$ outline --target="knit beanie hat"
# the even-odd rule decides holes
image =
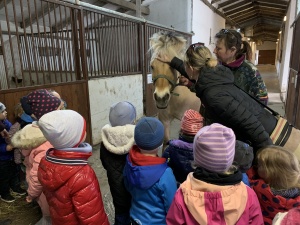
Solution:
[[[200,114],[200,113],[194,110],[190,109],[186,111],[185,112],[181,121],[181,131],[185,134],[194,136],[203,126],[203,118]]]
[[[0,113],[1,113],[6,110],[6,108],[4,104],[0,102]]]
[[[56,110],[46,114],[39,119],[38,124],[41,130],[48,141],[52,144],[54,148],[59,149],[76,147],[82,142],[85,135],[86,129],[86,123],[84,118],[78,113],[72,110]]]
[[[287,214],[283,219],[281,223],[281,225],[300,225],[300,208],[293,208],[289,210]]]
[[[46,90],[44,89],[40,89],[35,91],[34,91],[27,95],[27,101],[31,108],[32,113],[39,119],[41,117],[45,114],[52,111],[56,110],[60,105],[61,104],[61,100],[50,93]]]
[[[227,171],[230,167],[232,165],[235,153],[235,144],[236,140],[234,132],[229,128],[217,123],[215,123],[209,126],[206,126],[200,129],[195,136],[193,144],[194,156],[194,162],[195,166],[204,168],[212,172],[222,173]]]
[[[157,119],[152,117],[142,117],[144,118],[140,119],[136,125],[134,132],[134,137],[136,144],[140,149],[145,150],[153,150],[159,147],[163,144],[164,136],[164,127],[162,123]]]
[[[113,104],[112,106],[111,106],[109,114],[109,120],[112,127],[118,126],[122,126],[128,124],[133,124],[136,118],[136,109],[130,102],[124,101]]]
[[[236,140],[235,149],[234,164],[239,168],[242,173],[244,173],[252,166],[252,162],[254,158],[253,149],[253,148],[246,143],[242,142],[243,141]]]

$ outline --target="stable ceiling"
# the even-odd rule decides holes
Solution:
[[[246,36],[250,38],[254,41],[271,41],[276,42],[278,38],[279,32],[282,28],[283,20],[288,8],[289,0],[223,0],[212,0],[211,3],[216,9],[225,15],[226,20],[226,24],[230,27],[240,28],[244,32]]]

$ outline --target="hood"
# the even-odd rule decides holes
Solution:
[[[33,149],[39,146],[45,142],[47,141],[40,129],[36,124],[28,124],[22,129],[17,132],[13,136],[11,140],[12,145],[17,148],[29,150]]]
[[[129,155],[128,154],[124,170],[124,179],[126,179],[129,184],[130,185],[137,188],[146,190],[147,189],[148,189],[158,181],[164,173],[168,166],[167,165],[167,161],[161,164],[150,165],[146,166],[135,166],[131,163],[129,159]]]
[[[207,224],[207,215],[216,215],[216,212],[226,216],[225,218],[226,224],[235,224],[239,220],[245,209],[247,202],[248,194],[246,186],[241,182],[236,185],[230,185],[222,186],[210,184],[197,179],[193,177],[193,173],[190,173],[188,176],[186,181],[180,185],[183,195],[185,204],[193,216],[199,224]],[[214,222],[218,222],[218,218],[216,217]],[[204,211],[206,213],[198,213]],[[220,212],[221,208],[223,212]]]
[[[112,127],[111,125],[107,124],[102,129],[101,135],[102,141],[107,150],[114,154],[123,155],[128,153],[130,149],[134,144],[134,133],[135,125],[130,125],[132,124],[121,126]]]
[[[221,85],[234,84],[234,76],[231,71],[231,70],[221,65],[217,65],[217,66],[213,68],[205,67],[201,69],[195,88],[196,90],[197,97],[201,97],[206,89],[211,87],[214,86]]]

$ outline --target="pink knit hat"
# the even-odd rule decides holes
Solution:
[[[190,109],[186,111],[185,112],[181,121],[181,131],[185,134],[194,136],[203,126],[203,118],[200,113],[194,110]]]
[[[300,208],[292,208],[294,209],[290,209],[283,219],[281,223],[281,225],[300,225]]]
[[[227,171],[230,167],[232,165],[235,153],[235,146],[236,138],[234,132],[229,128],[217,123],[215,123],[209,126],[206,126],[200,129],[195,136],[193,144],[194,159],[194,163],[197,167],[201,167],[208,170],[212,172],[222,173]]]

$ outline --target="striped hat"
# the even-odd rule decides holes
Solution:
[[[194,154],[194,162],[197,167],[201,167],[208,170],[212,172],[222,173],[227,171],[230,167],[232,165],[235,153],[235,144],[236,140],[234,132],[229,128],[217,123],[215,123],[209,126],[206,126],[200,129],[195,136],[193,144]]]
[[[194,136],[203,126],[203,118],[200,114],[200,113],[194,110],[190,109],[186,111],[185,112],[181,121],[181,131],[185,134]]]

